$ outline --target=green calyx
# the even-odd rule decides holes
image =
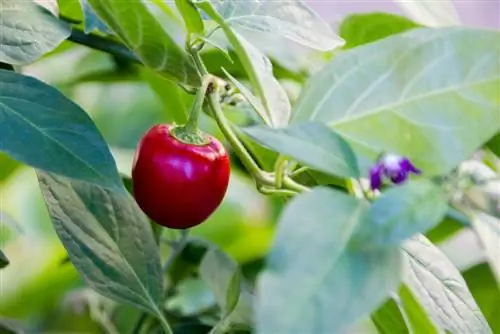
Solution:
[[[185,126],[175,126],[170,130],[170,134],[176,139],[181,142],[192,145],[201,146],[208,145],[211,141],[208,135],[197,129],[193,130],[188,128]]]

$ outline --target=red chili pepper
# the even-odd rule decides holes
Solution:
[[[228,186],[230,174],[230,164],[227,152],[218,140],[206,134],[201,134],[207,142],[200,144],[193,144],[178,139],[172,133],[173,125],[167,124],[153,126],[140,141],[134,160],[132,175],[134,196],[138,204],[147,216],[158,224],[174,229],[185,229],[198,225],[207,219],[217,208],[223,200]]]

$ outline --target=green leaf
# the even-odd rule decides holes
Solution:
[[[235,309],[238,303],[240,297],[242,277],[241,272],[238,270],[233,273],[233,275],[230,280],[227,291],[225,307],[225,313],[228,315],[232,313]]]
[[[492,329],[493,333],[500,333],[500,323],[498,320],[500,317],[500,296],[498,283],[490,267],[486,262],[473,267],[464,272],[463,276],[473,296],[487,320]]]
[[[267,261],[267,266],[258,280],[256,313],[257,319],[257,333],[342,333],[353,324],[380,306],[399,283],[400,258],[398,249],[387,249],[380,251],[355,253],[345,249],[351,236],[360,222],[361,217],[367,205],[364,201],[332,189],[319,187],[293,199],[281,215],[272,249]]]
[[[339,30],[340,35],[346,42],[345,48],[351,48],[376,41],[380,39],[406,31],[415,28],[420,27],[419,25],[405,17],[388,13],[378,12],[373,13],[366,13],[350,15],[342,21]]]
[[[447,0],[423,2],[419,0],[393,0],[402,7],[402,9],[417,21],[427,26],[436,27],[451,26],[460,24],[459,16],[454,7],[452,0]]]
[[[259,99],[253,95],[251,91],[240,82],[227,71],[223,67],[223,71],[227,78],[238,90],[257,114],[260,118],[265,124],[270,124],[271,122],[268,117],[267,113]]]
[[[89,33],[95,30],[108,34],[113,33],[110,29],[97,15],[89,4],[87,0],[80,0],[81,5],[84,17],[84,32],[88,34]]]
[[[416,299],[409,288],[404,284],[400,288],[399,293],[399,297],[404,309],[406,315],[413,331],[412,333],[416,333],[437,334],[438,332],[435,326],[425,311]]]
[[[162,101],[166,116],[164,121],[180,124],[185,124],[187,121],[189,113],[188,106],[190,106],[194,96],[187,94],[184,90],[174,83],[168,80],[149,69],[143,68],[140,72],[141,78],[148,83],[151,88]]]
[[[176,287],[177,293],[168,300],[168,307],[178,310],[184,315],[193,316],[213,307],[215,305],[215,301],[211,291],[210,291],[209,287],[203,280],[199,279],[188,278],[181,281]]]
[[[487,143],[487,147],[498,157],[500,157],[500,133],[498,133]]]
[[[435,323],[442,329],[455,333],[492,333],[459,271],[442,252],[423,236],[419,235],[409,240],[403,246],[406,271],[405,283]]]
[[[98,15],[121,39],[140,59],[144,64],[154,70],[163,74],[181,84],[185,85],[198,86],[200,83],[200,78],[191,59],[174,40],[162,27],[148,10],[146,6],[139,0],[131,0],[126,2],[119,0],[87,0]]]
[[[159,316],[163,297],[163,280],[159,254],[148,220],[128,193],[119,193],[94,185],[38,171],[38,177],[43,196],[56,231],[67,251],[71,261],[90,287],[104,296],[119,302],[128,304]]]
[[[202,9],[215,21],[219,24],[224,31],[235,52],[240,60],[248,75],[256,94],[260,99],[266,113],[265,121],[267,125],[277,127],[288,123],[290,116],[291,108],[289,99],[284,89],[273,75],[272,65],[269,59],[239,34],[229,26],[209,2],[202,2],[197,5]]]
[[[373,322],[377,329],[379,334],[387,334],[396,333],[405,334],[410,333],[406,325],[404,318],[398,305],[393,299],[389,299],[378,309],[373,313],[371,317]]]
[[[473,212],[472,225],[484,250],[486,257],[497,280],[500,284],[500,220],[492,216],[482,212]]]
[[[284,2],[265,0],[228,0],[224,1],[210,0],[215,9],[225,20],[229,24],[235,28],[242,28],[255,31],[276,34],[306,46],[324,51],[332,49],[343,44],[343,40],[336,35],[325,21],[302,1],[293,0]]]
[[[31,63],[38,59],[45,54],[53,50],[69,36],[71,31],[69,25],[55,17],[51,12],[30,0],[21,1],[17,0],[0,0],[1,15],[0,26],[0,62],[17,65],[22,65]]]
[[[175,0],[176,6],[182,16],[188,31],[192,33],[196,33],[200,35],[204,35],[204,23],[198,10],[192,2],[192,0]]]
[[[441,243],[450,238],[454,236],[464,228],[464,225],[456,218],[461,218],[459,219],[468,221],[468,218],[459,212],[453,209],[451,211],[449,207],[448,213],[441,223],[437,225],[424,234],[432,243],[437,244]],[[449,214],[453,211],[453,216]]]
[[[0,150],[6,153],[15,159],[37,168],[123,191],[123,187],[112,156],[108,147],[95,125],[85,112],[55,89],[33,78],[13,72],[0,70]]]
[[[9,260],[8,259],[2,251],[0,249],[0,269],[4,268],[5,267],[9,264]]]
[[[230,323],[250,324],[253,322],[252,301],[252,295],[249,290],[242,285],[241,279],[235,277],[241,275],[237,263],[219,249],[211,248],[205,255],[200,265],[200,274],[203,280],[207,283],[214,294],[216,300]],[[239,282],[239,286],[234,286]]]
[[[274,129],[263,126],[245,128],[244,132],[259,143],[282,154],[292,157],[302,164],[328,174],[349,178],[350,177],[361,177],[357,164],[356,158],[348,143],[334,131],[325,125],[317,122],[305,122],[303,123],[295,124],[287,128],[279,129]]]
[[[365,158],[373,160],[383,151],[391,151],[407,156],[428,176],[446,173],[468,157],[499,131],[500,101],[497,87],[500,83],[500,65],[497,60],[500,55],[500,32],[458,28],[441,29],[418,29],[350,50],[338,55],[321,71],[311,79],[295,106],[293,122],[299,122],[310,119],[327,123],[339,132],[353,147],[356,153]],[[371,162],[367,162],[362,168],[366,170]]]
[[[430,181],[424,180],[420,180],[407,183],[401,186],[394,187],[383,193],[370,207],[365,214],[363,223],[354,237],[353,244],[356,248],[365,249],[381,248],[391,246],[398,246],[404,241],[417,233],[423,233],[439,223],[443,219],[448,208],[446,199],[442,191]]]

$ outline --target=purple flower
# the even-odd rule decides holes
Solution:
[[[401,184],[407,179],[410,173],[419,174],[422,172],[414,166],[409,160],[408,158],[393,154],[385,154],[370,170],[370,182],[372,190],[379,190],[385,177],[390,179],[394,184]]]

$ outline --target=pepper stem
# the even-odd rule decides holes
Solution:
[[[202,83],[196,95],[187,123],[184,125],[174,127],[171,131],[171,134],[178,140],[189,144],[198,145],[204,145],[209,143],[209,141],[205,135],[198,129],[198,123],[205,99],[207,94],[212,88],[214,80],[214,77],[210,75],[205,75],[203,78]]]

